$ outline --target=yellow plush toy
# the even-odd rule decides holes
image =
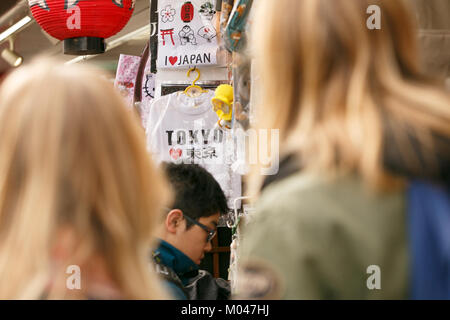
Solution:
[[[232,108],[234,95],[233,91],[233,87],[227,84],[219,85],[215,91],[215,95],[212,99],[212,103],[214,111],[216,112],[219,118],[217,125],[222,128],[231,129],[232,115]]]

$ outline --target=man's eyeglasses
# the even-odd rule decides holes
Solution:
[[[197,221],[193,219],[186,215],[182,215],[186,218],[187,221],[200,227],[208,233],[207,242],[210,242],[215,236],[217,232],[217,230],[208,228],[208,227]]]

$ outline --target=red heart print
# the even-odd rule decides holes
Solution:
[[[175,149],[171,148],[169,152],[172,159],[175,160],[179,160],[177,159],[181,158],[182,154],[182,150],[180,149]]]
[[[172,57],[169,57],[169,62],[173,65],[175,65],[176,61],[177,63],[178,57],[176,56]]]

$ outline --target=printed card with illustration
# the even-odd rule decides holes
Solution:
[[[133,106],[133,101],[136,83],[136,79],[139,67],[141,61],[141,57],[121,54],[119,60],[114,85],[119,91],[125,99],[127,106],[131,109]],[[155,96],[155,75],[150,72],[150,59],[148,59],[142,81],[142,89],[141,113],[142,123],[145,127],[149,115],[151,103]]]
[[[217,31],[215,28],[215,21],[217,18],[215,8],[215,0],[192,0],[188,1],[172,0],[158,0],[159,13],[158,28],[158,53],[157,66],[162,69],[173,68],[183,68],[185,69],[196,66],[200,66],[217,65],[217,56],[219,48],[217,38]]]

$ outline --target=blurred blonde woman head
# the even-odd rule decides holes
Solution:
[[[109,282],[122,299],[156,299],[165,298],[158,281],[149,264],[149,249],[153,244],[153,229],[158,222],[159,208],[169,200],[165,182],[153,166],[146,151],[144,133],[135,117],[127,110],[120,96],[101,72],[86,66],[64,65],[57,61],[41,59],[17,70],[6,79],[0,91],[0,299],[68,298],[89,297],[103,281]],[[79,265],[81,272],[81,291],[66,289],[67,269],[69,265]]]
[[[371,186],[381,189],[393,181],[383,168],[383,158],[387,142],[394,141],[400,148],[400,154],[409,166],[419,166],[419,160],[415,158],[413,148],[406,136],[408,130],[432,150],[434,146],[431,135],[450,136],[450,100],[448,95],[425,79],[421,73],[416,42],[416,28],[408,4],[401,0],[258,0],[256,6],[252,47],[261,81],[258,127],[279,129],[281,140],[280,148],[285,152],[299,153],[304,170],[320,172],[332,176],[338,173],[358,173]],[[381,10],[381,30],[369,30],[365,24],[369,16],[366,12],[369,5],[378,5]],[[427,163],[432,165],[434,160],[430,158]],[[253,181],[261,179],[255,175]]]

